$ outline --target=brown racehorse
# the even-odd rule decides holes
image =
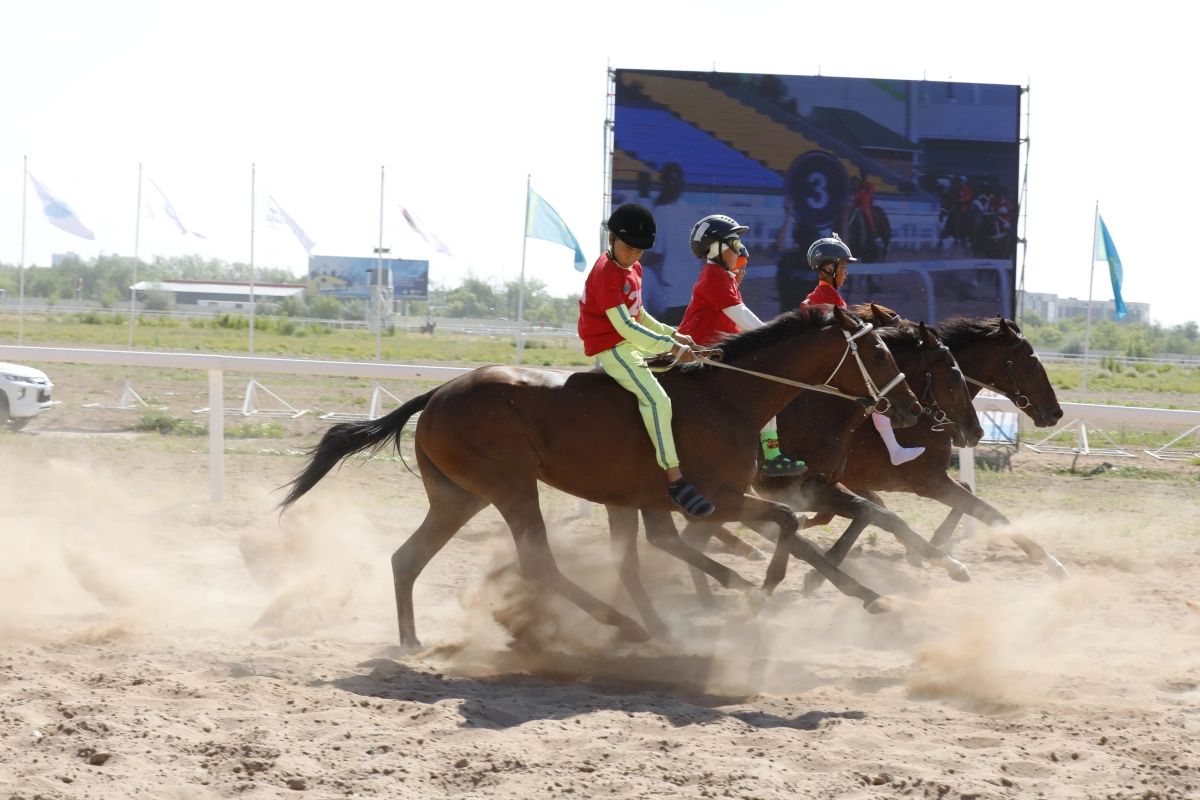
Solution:
[[[852,439],[847,455],[847,468],[841,481],[846,487],[880,505],[877,491],[913,493],[951,506],[951,511],[932,537],[931,544],[944,547],[964,513],[992,526],[1010,524],[1003,514],[973,494],[969,487],[949,477],[952,440],[945,434],[932,429],[931,423],[925,419],[905,430],[896,438],[906,447],[923,446],[927,450],[915,460],[899,466],[892,466],[880,438],[864,427]],[[1032,419],[1037,427],[1052,427],[1063,415],[1052,385],[1036,353],[1015,322],[999,318],[970,319],[957,317],[942,321],[938,328],[941,341],[951,350],[967,378],[972,399],[985,387],[1005,396]],[[1067,578],[1066,568],[1039,544],[1021,534],[1008,535],[1032,560],[1047,565],[1047,572],[1057,578]],[[867,523],[855,519],[825,556],[839,565]],[[809,573],[805,578],[805,592],[811,592],[824,581],[818,573]],[[808,522],[806,526],[828,524],[833,515],[821,515]]]
[[[406,403],[382,419],[331,426],[281,504],[285,509],[312,488],[327,472],[354,452],[396,444],[407,419],[422,410],[415,433],[416,457],[429,502],[426,520],[391,557],[402,648],[419,648],[412,605],[412,584],[428,562],[466,522],[489,504],[495,505],[512,531],[523,575],[567,597],[602,623],[615,625],[628,640],[643,641],[649,636],[639,624],[583,590],[559,571],[550,550],[538,495],[538,481],[591,502],[650,510],[669,519],[673,506],[633,396],[604,375],[501,366],[476,369]],[[801,392],[797,386],[696,363],[663,374],[660,381],[672,399],[679,452],[688,479],[716,505],[715,521],[773,522],[780,527],[779,546],[769,565],[761,594],[768,596],[785,576],[789,554],[795,548],[841,590],[862,600],[870,611],[885,610],[880,596],[824,561],[816,547],[796,534],[798,523],[790,508],[745,493],[757,469],[759,430]],[[827,306],[790,311],[761,328],[732,337],[720,346],[724,364],[804,384],[824,383],[854,396],[885,394],[894,420],[901,427],[914,422],[921,408],[877,334],[855,316]],[[675,534],[656,528],[671,552],[735,589],[753,586],[731,570],[686,546]]]
[[[796,510],[815,510],[876,525],[894,534],[916,558],[924,558],[944,567],[954,580],[969,581],[969,573],[964,566],[920,537],[900,517],[884,507],[857,496],[840,485],[847,470],[846,456],[851,440],[860,428],[879,438],[873,426],[861,424],[867,419],[862,408],[835,396],[807,392],[798,396],[778,415],[781,451],[806,461],[810,471],[798,477],[757,477],[753,486],[761,495],[784,502]],[[930,327],[901,320],[889,310],[869,303],[851,310],[877,323],[882,338],[910,380],[931,412],[927,417],[951,424],[962,445],[975,445],[982,434],[966,380],[954,358]],[[706,521],[689,523],[683,538],[689,544],[701,550],[716,527]],[[711,604],[711,593],[703,576],[693,569],[692,575],[702,603]],[[771,530],[749,525],[771,538]],[[619,518],[620,525],[629,521]]]

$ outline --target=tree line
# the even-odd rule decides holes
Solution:
[[[1118,355],[1147,358],[1165,354],[1200,355],[1200,328],[1194,320],[1166,328],[1156,323],[1141,323],[1119,324],[1108,319],[1097,319],[1093,316],[1090,343],[1092,351],[1108,351]],[[1035,347],[1053,351],[1078,354],[1083,354],[1086,323],[1085,315],[1060,319],[1050,324],[1034,312],[1026,311],[1021,318],[1024,331]]]

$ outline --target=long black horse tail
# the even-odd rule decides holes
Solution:
[[[305,468],[293,481],[286,485],[290,488],[286,497],[280,504],[279,508],[284,511],[315,486],[329,471],[352,455],[370,448],[373,455],[383,449],[391,439],[398,452],[400,445],[400,435],[405,425],[412,416],[424,408],[436,389],[408,401],[390,413],[378,419],[359,422],[336,424],[327,431],[317,445],[308,451],[309,460]]]

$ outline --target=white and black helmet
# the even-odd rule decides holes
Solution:
[[[807,260],[811,269],[821,272],[824,264],[832,262],[835,264],[843,259],[853,262],[858,260],[852,256],[850,249],[840,238],[835,231],[830,237],[819,239],[812,244],[807,252]]]
[[[730,240],[738,238],[749,230],[748,226],[739,225],[733,218],[723,215],[710,215],[701,219],[692,229],[689,243],[691,252],[695,257],[715,260],[719,259],[722,246]]]

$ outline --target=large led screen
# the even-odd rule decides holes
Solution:
[[[369,298],[381,272],[384,285],[392,284],[394,299],[423,300],[427,297],[429,262],[425,260],[417,260],[384,258],[381,263],[377,258],[312,255],[309,261],[309,291],[319,294],[350,298]]]
[[[612,205],[634,200],[652,208],[658,222],[657,245],[642,258],[644,304],[657,318],[676,324],[681,318],[702,265],[689,251],[688,238],[694,223],[709,213],[726,213],[751,228],[744,238],[752,258],[741,290],[748,305],[763,319],[799,305],[817,282],[804,257],[811,242],[836,230],[858,258],[842,291],[849,303],[876,301],[914,320],[934,321],[953,315],[1013,315],[1019,148],[1020,89],[1016,86],[938,82],[620,69],[616,71]]]

